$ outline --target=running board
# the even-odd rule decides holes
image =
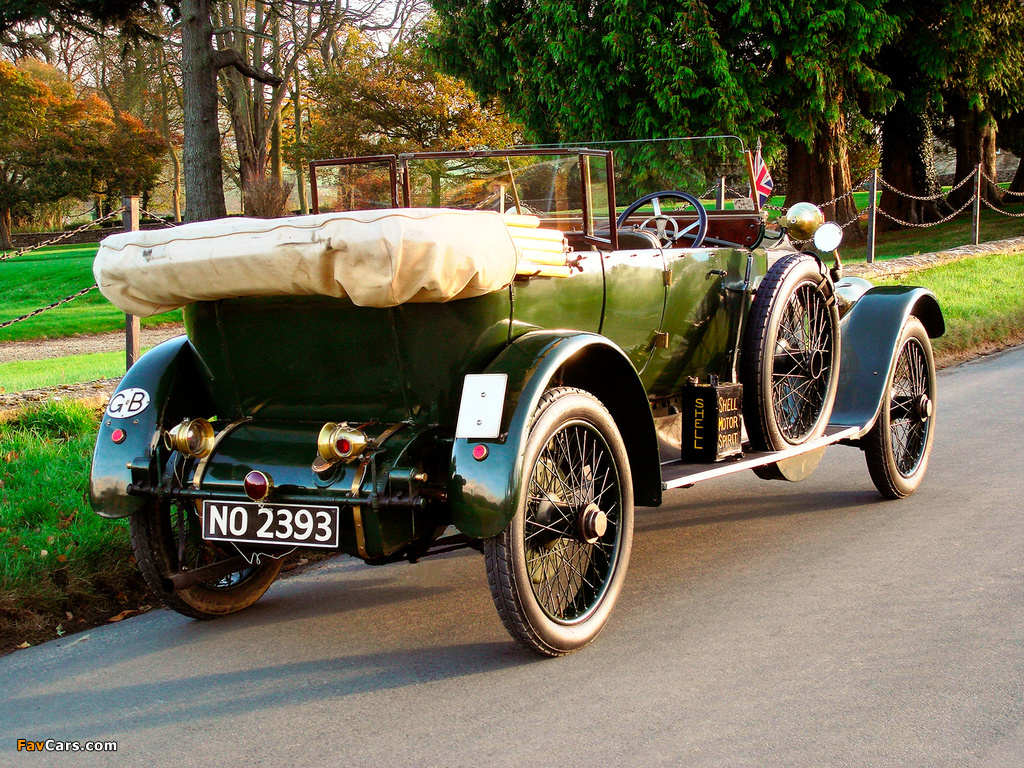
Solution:
[[[845,439],[857,436],[862,430],[857,427],[833,427],[829,426],[823,436],[804,444],[780,451],[750,453],[738,458],[727,459],[712,465],[675,462],[662,466],[662,490],[668,490],[689,487],[699,482],[759,467],[777,463],[782,460],[812,452]]]

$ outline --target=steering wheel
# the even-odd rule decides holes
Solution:
[[[692,241],[688,247],[700,247],[704,240],[708,229],[708,219],[707,212],[696,197],[686,192],[673,190],[664,190],[643,196],[632,203],[620,214],[616,222],[617,228],[622,228],[629,217],[649,203],[655,212],[634,228],[642,230],[647,229],[649,224],[654,223],[655,232],[664,246],[674,246],[678,240],[685,238]],[[698,219],[684,228],[680,229],[679,222],[668,213],[662,212],[661,200],[681,200],[693,208]],[[666,230],[670,225],[673,233],[668,234]],[[672,211],[672,213],[680,213],[683,211]]]

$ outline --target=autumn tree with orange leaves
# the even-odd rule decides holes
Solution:
[[[70,85],[38,62],[20,67],[0,60],[0,189],[0,248],[11,249],[11,228],[14,215],[30,215],[32,206],[68,198],[86,199],[96,195],[112,198],[125,194],[140,194],[155,183],[165,146],[159,135],[147,129],[134,117],[121,112],[116,118],[108,103],[95,96],[76,98]]]

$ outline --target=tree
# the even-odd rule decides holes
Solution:
[[[116,119],[108,104],[96,97],[76,98],[68,82],[57,79],[52,72],[45,80],[5,62],[0,62],[0,91],[5,95],[0,101],[0,246],[10,249],[12,214],[17,211],[26,212],[31,206],[70,197],[84,199],[93,194],[139,193],[153,181],[159,168],[158,157],[165,150],[159,137],[144,130],[137,120],[126,114]]]
[[[437,0],[435,7],[441,24],[431,41],[439,61],[447,70],[464,77],[484,98],[495,96],[540,140],[636,139],[690,134],[737,133],[750,139],[762,132],[782,134],[789,165],[788,197],[826,201],[850,191],[847,133],[861,129],[860,102],[891,100],[887,79],[871,66],[871,57],[895,32],[895,22],[885,11],[883,0],[845,0],[797,5],[781,0],[688,0],[648,3],[640,13],[634,4],[613,0],[581,4],[552,0]],[[844,220],[856,210],[848,196],[834,214]]]
[[[437,151],[509,146],[514,143],[518,129],[496,104],[482,106],[476,94],[461,81],[441,72],[426,57],[421,40],[415,38],[399,43],[384,52],[357,29],[349,29],[343,58],[334,67],[323,67],[311,74],[312,97],[309,137],[303,149],[306,158],[425,151]]]

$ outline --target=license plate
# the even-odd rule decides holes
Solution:
[[[204,539],[236,542],[272,544],[286,544],[307,547],[337,548],[339,544],[339,508],[334,506],[321,506],[276,504],[270,505],[247,502],[204,500],[202,504],[202,535]]]

